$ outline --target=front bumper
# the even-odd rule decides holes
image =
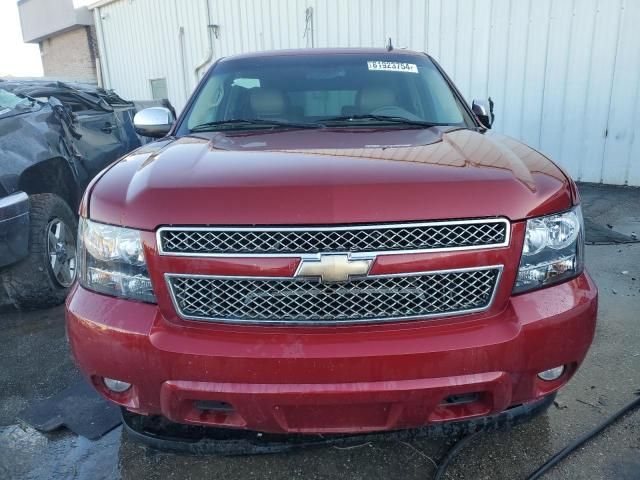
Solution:
[[[494,315],[477,314],[425,322],[345,327],[319,331],[301,327],[220,327],[169,323],[155,306],[106,297],[75,286],[67,302],[67,325],[71,346],[79,366],[101,393],[133,412],[145,415],[160,415],[176,423],[237,428],[276,433],[352,433],[396,430],[483,417],[544,398],[566,383],[583,360],[594,336],[598,291],[586,272],[570,282],[510,298],[503,310]],[[105,376],[133,384],[127,392],[118,394],[108,391],[101,380]],[[557,381],[541,381],[536,373],[564,364],[566,371]]]
[[[369,433],[333,435],[305,435],[267,434],[244,430],[217,428],[211,428],[173,423],[162,417],[136,415],[123,408],[122,413],[123,424],[129,436],[154,448],[178,453],[236,455],[280,453],[305,448],[324,446],[338,446],[343,448],[375,441],[408,441],[426,438],[448,438],[470,434],[480,431],[487,432],[514,427],[530,420],[543,413],[554,403],[555,392],[534,402],[516,406],[496,414],[464,420],[443,422],[412,429]]]
[[[0,267],[12,264],[22,259],[28,255],[29,249],[29,202],[28,195],[23,192],[19,192],[0,199]]]

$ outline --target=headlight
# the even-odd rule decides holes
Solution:
[[[80,222],[78,234],[78,249],[79,279],[82,286],[91,290],[109,295],[152,303],[156,302],[148,272],[139,231],[131,229],[98,223],[82,218]]]
[[[583,269],[584,233],[583,219],[580,206],[566,212],[527,220],[525,237],[521,259],[514,289],[514,293],[519,293],[562,281],[579,275]]]

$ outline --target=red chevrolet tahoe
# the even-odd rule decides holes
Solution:
[[[319,434],[386,431],[498,418],[506,412],[544,404],[575,374],[593,340],[598,291],[584,268],[584,229],[576,184],[548,158],[516,140],[490,132],[492,113],[483,102],[467,103],[437,63],[426,54],[386,49],[316,49],[249,54],[222,59],[213,65],[176,121],[166,109],[154,108],[137,113],[135,121],[139,133],[160,138],[117,161],[98,175],[88,188],[82,203],[78,247],[78,278],[66,303],[69,340],[79,367],[99,392],[122,407],[128,418],[159,418],[171,423],[275,433]]]

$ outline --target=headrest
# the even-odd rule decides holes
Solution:
[[[382,86],[373,86],[371,87],[366,87],[360,92],[359,99],[359,108],[361,113],[370,113],[375,110],[382,107],[396,105],[396,94],[392,89]]]
[[[275,115],[283,113],[285,109],[285,104],[284,97],[281,91],[275,89],[261,88],[254,88],[250,90],[250,104],[253,111],[257,116],[266,115]]]

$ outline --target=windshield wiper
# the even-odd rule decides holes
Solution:
[[[447,126],[451,124],[445,123],[429,122],[418,120],[414,120],[399,116],[398,116],[367,114],[356,114],[350,115],[338,116],[320,119],[318,122],[326,123],[327,122],[348,122],[360,120],[373,120],[381,122],[387,122],[427,127],[442,126]]]
[[[281,121],[277,120],[261,119],[230,119],[224,120],[206,122],[190,128],[190,132],[213,130],[217,127],[222,126],[238,127],[250,125],[254,125],[289,128],[311,128],[315,129],[324,127],[324,125],[317,123],[302,123]]]

